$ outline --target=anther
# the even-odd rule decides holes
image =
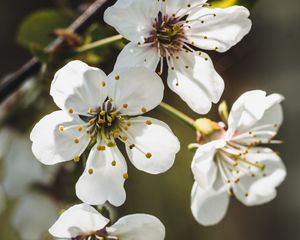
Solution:
[[[79,162],[80,161],[80,157],[78,156],[76,156],[73,158],[74,162]]]
[[[88,171],[89,175],[92,175],[94,171],[92,171],[94,170],[90,168]]]
[[[98,119],[98,123],[101,124],[105,123],[106,122],[105,119]]]
[[[59,126],[59,131],[62,132],[64,131],[64,126]]]
[[[133,144],[132,144],[128,147],[131,149],[132,149],[136,146]]]
[[[150,159],[152,156],[152,154],[148,152],[148,153],[145,154],[146,158]]]
[[[106,82],[104,81],[103,80],[101,84],[103,88],[104,87],[106,86]]]
[[[116,161],[114,160],[111,162],[112,166],[116,166]]]
[[[113,118],[109,116],[107,116],[107,119],[110,124],[113,120]]]
[[[142,107],[141,110],[144,114],[145,113],[147,112],[147,109],[144,107]]]
[[[127,180],[129,176],[128,177],[128,173],[124,173],[123,176],[124,179]]]
[[[115,80],[119,80],[120,78],[119,74],[118,76],[117,74],[115,77]]]
[[[151,120],[147,120],[146,123],[147,125],[151,125],[152,123],[152,121]]]
[[[74,112],[72,108],[68,108],[67,112],[68,110],[68,113],[72,114]]]
[[[80,133],[82,131],[82,127],[78,127],[77,129]]]
[[[107,143],[107,146],[110,147],[114,147],[115,145],[115,143],[111,141]]]
[[[77,144],[79,143],[79,139],[78,138],[74,138],[74,143]]]
[[[98,147],[97,145],[97,150],[100,151],[105,151],[106,147],[104,146],[99,145]]]

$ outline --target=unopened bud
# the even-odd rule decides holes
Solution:
[[[209,119],[205,118],[200,118],[195,121],[195,127],[198,132],[200,132],[200,133],[204,138],[208,137],[217,131],[220,131],[221,129],[219,125],[215,122]]]

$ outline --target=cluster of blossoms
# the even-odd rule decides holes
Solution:
[[[250,30],[249,12],[246,8],[237,6],[221,9],[211,9],[206,0],[119,0],[105,11],[104,20],[115,28],[122,36],[130,41],[120,54],[112,73],[107,76],[103,71],[79,61],[72,61],[57,72],[51,85],[50,94],[57,106],[61,109],[46,116],[37,123],[31,133],[32,150],[36,158],[46,165],[52,165],[72,160],[76,162],[83,160],[83,156],[88,155],[84,171],[76,185],[76,195],[84,204],[74,206],[63,213],[49,231],[54,237],[80,240],[103,239],[110,240],[165,239],[165,228],[156,217],[144,214],[137,214],[124,217],[112,225],[90,205],[100,205],[108,202],[116,207],[122,205],[126,198],[124,183],[128,178],[127,165],[124,157],[118,147],[123,143],[129,159],[137,169],[153,174],[160,174],[170,169],[180,148],[179,141],[167,124],[156,119],[140,116],[157,107],[163,99],[164,85],[159,75],[163,74],[165,62],[168,67],[167,81],[169,88],[179,95],[191,109],[200,114],[207,113],[213,104],[219,101],[224,89],[224,82],[216,71],[208,55],[198,49],[225,52],[241,40]],[[285,178],[286,170],[279,156],[270,149],[259,145],[279,142],[272,139],[276,134],[282,122],[281,95],[275,94],[267,96],[265,92],[256,90],[245,93],[235,102],[230,113],[223,109],[222,114],[222,122],[217,123],[207,119],[198,119],[194,125],[198,135],[197,142],[191,146],[198,148],[191,165],[195,180],[192,192],[191,210],[196,220],[203,225],[214,225],[224,217],[229,201],[229,196],[234,195],[245,205],[254,205],[266,203],[276,196],[276,188]]]

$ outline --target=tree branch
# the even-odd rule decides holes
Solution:
[[[5,81],[0,83],[0,103],[5,100],[8,96],[16,90],[31,76],[35,74],[41,69],[42,63],[36,58],[32,58],[18,70],[14,73],[7,77]],[[100,21],[100,17],[102,16],[104,11],[108,5],[112,4],[115,1],[107,0],[96,0],[89,8],[70,25],[67,29],[67,31],[73,32],[77,34],[80,34],[86,30],[92,23],[96,21]],[[47,52],[50,52],[60,47],[63,43],[63,39],[57,38],[54,42],[47,47]]]

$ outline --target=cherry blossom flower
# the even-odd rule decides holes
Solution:
[[[275,198],[276,194],[276,189],[286,177],[286,169],[281,159],[275,151],[263,145],[274,143],[280,143],[281,141],[273,140],[283,120],[282,108],[280,103],[284,98],[278,94],[272,94],[268,96],[261,90],[245,92],[234,104],[229,115],[227,127],[224,122],[219,123],[219,130],[210,135],[208,139],[206,137],[204,144],[197,144],[197,150],[192,163],[192,170],[195,178],[195,182],[192,191],[192,199],[191,206],[192,212],[195,218],[200,224],[207,225],[212,225],[218,223],[224,216],[227,210],[230,196],[233,195],[244,204],[248,206],[260,205],[268,202]]]
[[[96,211],[94,208],[86,204],[79,204],[70,208],[64,212],[49,230],[50,234],[57,238],[62,239],[91,240],[91,239],[108,240],[163,240],[165,236],[165,230],[164,226],[160,221],[160,220],[153,216],[144,214],[135,214],[126,216],[120,219],[111,226],[108,227],[109,220]]]
[[[156,107],[162,100],[164,87],[158,75],[144,67],[126,68],[117,70],[107,76],[99,69],[91,67],[80,61],[72,61],[57,72],[51,85],[50,93],[58,107],[62,109],[46,116],[36,124],[31,134],[32,150],[37,159],[45,164],[50,165],[71,160],[79,161],[81,155],[88,147],[92,145],[87,161],[85,170],[76,185],[77,196],[84,202],[93,205],[103,204],[107,201],[116,206],[122,205],[126,197],[124,186],[124,182],[128,177],[126,161],[117,146],[117,140],[125,144],[127,154],[134,166],[140,170],[153,174],[158,174],[166,171],[173,165],[176,154],[179,150],[180,145],[178,140],[166,124],[158,120],[148,117],[137,116],[145,113]]]
[[[200,114],[206,113],[210,110],[212,103],[217,103],[221,96],[224,88],[224,84],[222,79],[215,70],[210,57],[198,49],[210,50],[214,50],[218,52],[225,52],[240,41],[250,30],[251,24],[249,17],[249,12],[246,8],[239,6],[235,6],[223,9],[217,9],[209,8],[206,0],[119,0],[112,6],[107,9],[104,16],[104,20],[118,31],[122,36],[131,42],[123,49],[118,58],[116,64],[116,68],[131,66],[145,66],[155,71],[160,62],[159,72],[162,73],[164,62],[167,62],[168,68],[168,86],[184,100],[188,104],[191,109]]]

